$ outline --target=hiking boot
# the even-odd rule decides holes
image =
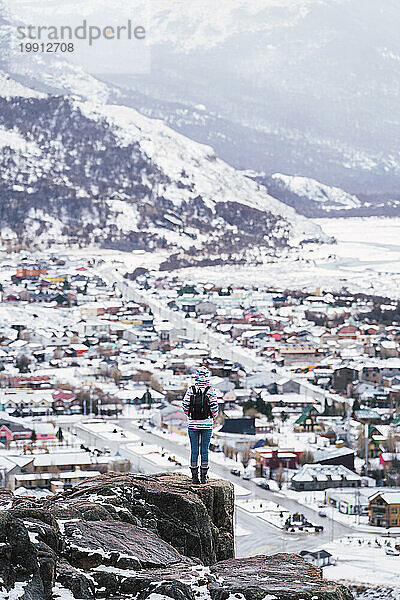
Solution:
[[[208,466],[206,467],[201,467],[200,470],[200,483],[203,484],[207,483],[208,481],[208,474],[207,476],[208,470]]]
[[[190,467],[192,478],[192,483],[194,484],[198,484],[200,483],[199,476],[199,469],[196,465],[196,467]]]

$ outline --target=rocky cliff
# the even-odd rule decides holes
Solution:
[[[0,595],[5,598],[27,600],[121,598],[134,598],[138,600],[233,600],[349,600],[353,597],[345,587],[322,580],[321,570],[305,563],[299,556],[279,554],[271,557],[258,556],[245,559],[234,559],[233,508],[233,486],[227,481],[213,481],[203,486],[194,486],[186,476],[173,474],[141,475],[111,473],[86,480],[67,492],[41,500],[17,497],[4,489],[0,495]]]

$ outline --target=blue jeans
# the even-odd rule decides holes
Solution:
[[[204,429],[202,430],[198,429],[188,428],[188,433],[190,441],[191,447],[191,456],[190,461],[191,467],[196,467],[198,462],[199,449],[200,450],[201,460],[201,466],[208,466],[208,454],[209,446],[212,434],[212,429]]]

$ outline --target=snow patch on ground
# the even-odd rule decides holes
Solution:
[[[26,582],[16,582],[14,587],[6,594],[7,600],[17,600],[23,596],[25,592],[25,588],[28,582],[24,581]]]
[[[381,586],[394,588],[400,592],[400,556],[389,556],[384,552],[387,547],[393,548],[398,541],[394,538],[386,538],[366,535],[343,538],[323,547],[332,554],[337,564],[324,567],[323,574],[326,579],[356,584],[364,584],[368,586]],[[380,598],[378,593],[373,598]]]
[[[0,96],[7,98],[15,97],[36,98],[45,98],[46,94],[41,93],[35,90],[29,88],[11,79],[6,75],[0,71]]]
[[[0,148],[9,147],[13,150],[35,155],[40,157],[41,153],[40,148],[33,142],[25,140],[21,134],[15,130],[8,130],[1,126],[0,127]]]
[[[274,281],[274,286],[293,289],[301,289],[310,292],[319,287],[324,290],[339,291],[344,287],[352,293],[361,292],[386,296],[396,299],[400,298],[400,218],[367,217],[360,218],[316,219],[326,233],[335,237],[337,245],[308,245],[297,258],[283,258],[276,262],[244,267],[239,266],[191,268],[184,269],[184,278],[196,281],[212,281],[216,284],[225,286],[234,284],[253,285],[269,285]]]
[[[73,595],[71,591],[67,589],[60,584],[56,582],[53,588],[53,598],[56,600],[75,600]]]

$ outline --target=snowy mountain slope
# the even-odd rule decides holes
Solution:
[[[15,97],[36,98],[42,98],[46,95],[25,86],[11,78],[8,74],[0,71],[0,97],[9,98]]]
[[[327,212],[338,210],[349,210],[361,207],[361,201],[355,196],[350,194],[339,188],[325,185],[313,179],[304,177],[285,175],[276,173],[271,176],[270,180],[275,189],[279,189],[298,198],[315,203],[316,207]]]
[[[127,92],[97,79],[58,57],[49,57],[44,61],[33,53],[18,62],[18,74],[14,78],[6,71],[0,75],[0,171],[1,214],[6,237],[39,244],[54,242],[93,243],[127,249],[138,247],[180,249],[193,256],[212,253],[241,257],[248,251],[261,248],[270,253],[311,240],[324,241],[328,239],[317,226],[268,194],[264,186],[252,181],[217,157],[211,147],[199,144],[178,133],[159,120],[151,119],[122,104],[130,101]],[[40,3],[19,0],[12,6],[22,8],[26,19],[33,6],[40,13]],[[0,22],[0,37],[6,37],[9,15],[8,20]],[[60,11],[60,4],[52,1],[47,8]],[[194,107],[195,117],[203,111],[202,107]],[[90,12],[90,1],[84,9]]]
[[[172,130],[162,122],[145,117],[133,109],[122,106],[109,105],[95,106],[89,103],[79,103],[79,107],[84,115],[93,119],[104,119],[113,127],[120,142],[125,146],[137,142],[149,158],[168,178],[173,183],[164,190],[164,196],[176,206],[181,206],[182,202],[190,200],[194,193],[201,195],[206,206],[212,210],[217,203],[227,202],[232,203],[237,202],[258,210],[272,212],[290,222],[291,236],[294,240],[319,235],[313,223],[297,214],[294,210],[267,194],[263,187],[253,182],[223,161],[217,158],[212,148],[195,142]],[[178,185],[183,179],[187,189],[178,188]]]
[[[101,104],[97,95],[94,102],[83,102],[75,98],[45,96],[29,97],[11,96],[13,87],[9,81],[7,95],[0,99],[0,134],[4,142],[0,148],[0,214],[3,227],[9,239],[15,236],[22,243],[91,243],[124,249],[141,248],[166,248],[173,252],[183,250],[192,257],[225,254],[234,260],[244,257],[249,250],[273,253],[280,249],[310,240],[320,241],[327,240],[319,227],[269,195],[264,187],[246,177],[216,157],[212,149],[192,141],[177,133],[160,121],[148,118],[128,107]],[[15,84],[14,93],[19,94],[19,86]]]
[[[205,105],[209,114],[215,114],[231,123],[211,122],[208,141],[200,131],[196,140],[212,144],[222,158],[240,168],[251,168],[271,174],[275,172],[298,173],[353,192],[396,192],[400,166],[400,107],[398,100],[400,77],[400,48],[398,32],[400,25],[400,6],[393,0],[307,0],[301,1],[269,0],[239,1],[235,2],[204,0],[195,3],[155,0],[151,5],[152,73],[146,76],[125,80],[125,86],[165,101],[179,102],[186,106]],[[196,122],[189,113],[186,122],[164,106],[164,117],[175,121],[181,132],[191,137]],[[144,10],[146,0],[135,0],[133,4],[138,15]],[[126,3],[119,2],[122,15]]]
[[[248,176],[265,186],[270,194],[292,207],[301,214],[311,218],[327,216],[361,216],[380,215],[395,216],[398,212],[400,204],[398,195],[387,195],[383,198],[378,195],[367,195],[363,194],[353,195],[335,186],[329,186],[311,178],[287,175],[277,173],[267,176],[249,172]]]
[[[61,94],[74,95],[80,98],[98,102],[107,102],[112,90],[114,97],[118,97],[118,90],[88,74],[81,67],[70,64],[61,58],[49,56],[46,61],[40,61],[40,57],[34,54],[27,54],[23,62],[18,62],[18,74],[13,74],[12,79],[6,71],[0,69],[0,96],[8,96],[43,97],[47,94]]]
[[[144,76],[107,78],[111,85],[105,84],[105,76],[94,77],[54,57],[38,68],[36,56],[25,56],[18,76],[20,81],[46,93],[74,95],[98,103],[110,102],[130,106],[151,117],[160,118],[173,128],[192,139],[212,146],[218,156],[237,168],[248,168],[267,173],[296,173],[343,189],[354,195],[369,194],[367,210],[390,215],[395,208],[391,196],[396,193],[400,171],[400,115],[397,97],[400,78],[399,44],[400,10],[396,2],[390,0],[383,5],[380,0],[237,0],[233,3],[226,0],[200,0],[195,3],[155,0],[116,0],[111,7],[107,0],[88,0],[84,5],[78,0],[13,0],[9,4],[9,19],[37,22],[46,8],[47,13],[65,17],[72,12],[82,14],[82,18],[113,10],[121,21],[133,17],[138,22],[147,21],[152,57],[152,71]]]

